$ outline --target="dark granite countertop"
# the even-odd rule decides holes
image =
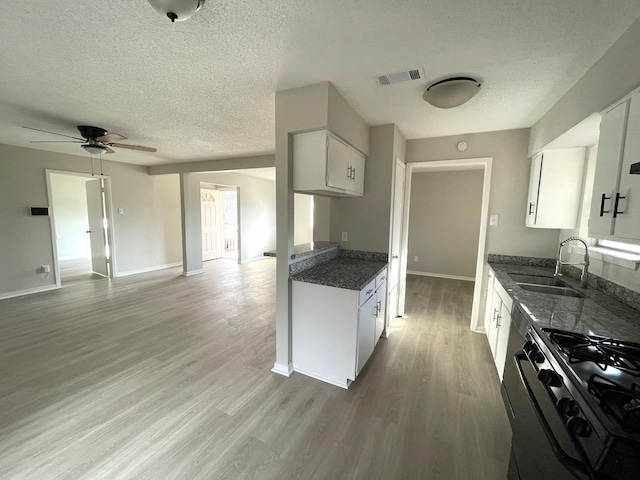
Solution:
[[[361,290],[383,270],[387,266],[387,262],[340,256],[333,259],[297,273],[290,276],[291,280],[317,284],[352,290]]]
[[[538,328],[547,327],[572,331],[585,334],[593,334],[640,343],[640,311],[633,309],[593,288],[581,289],[577,280],[564,276],[562,280],[588,297],[586,298],[568,297],[531,292],[523,289],[510,277],[508,273],[517,273],[547,276],[553,276],[552,268],[490,263],[497,279],[512,297],[523,309]]]
[[[310,243],[295,245],[293,254],[291,255],[291,259],[301,258],[321,253],[321,252],[340,247],[340,242],[316,241]],[[264,252],[264,256],[276,257],[276,250]]]

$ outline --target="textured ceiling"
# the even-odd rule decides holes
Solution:
[[[96,125],[127,136],[130,143],[158,147],[156,154],[120,150],[109,159],[147,165],[270,153],[274,151],[274,100],[276,91],[330,80],[370,126],[395,122],[408,139],[532,126],[585,72],[640,15],[638,0],[469,0],[444,2],[440,0],[328,0],[290,1],[210,0],[190,20],[173,24],[154,12],[146,0],[74,1],[73,0],[3,2],[0,11],[0,143],[85,155],[78,145],[28,143],[57,138],[19,128],[22,124],[76,136],[76,124]],[[459,73],[474,74],[484,82],[481,92],[464,106],[450,110],[439,110],[421,101],[421,93],[431,80]],[[423,65],[427,79],[379,88],[373,77]]]

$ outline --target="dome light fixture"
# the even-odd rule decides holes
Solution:
[[[470,77],[451,77],[436,82],[429,86],[424,92],[422,97],[425,101],[438,108],[453,108],[462,105],[479,92],[481,85],[478,81]]]
[[[169,18],[172,23],[176,21],[183,21],[188,19],[199,10],[201,9],[205,2],[205,0],[147,0],[153,9],[161,15]]]
[[[98,155],[106,152],[108,148],[105,146],[94,143],[89,143],[87,144],[82,144],[81,147],[85,149],[89,154],[94,155]]]

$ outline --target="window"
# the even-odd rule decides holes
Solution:
[[[626,253],[631,253],[640,254],[640,245],[636,245],[619,242],[607,240],[598,240],[597,243],[598,246],[613,250],[615,250]]]

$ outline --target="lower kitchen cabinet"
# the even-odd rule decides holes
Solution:
[[[489,269],[485,301],[485,328],[488,340],[494,361],[500,380],[502,380],[506,358],[507,346],[510,327],[511,329],[511,312],[513,304],[512,298],[495,278],[493,270],[489,266]]]
[[[294,371],[342,387],[346,389],[362,370],[374,350],[376,344],[384,329],[386,288],[386,269],[359,291],[298,281],[292,281],[292,359]]]

